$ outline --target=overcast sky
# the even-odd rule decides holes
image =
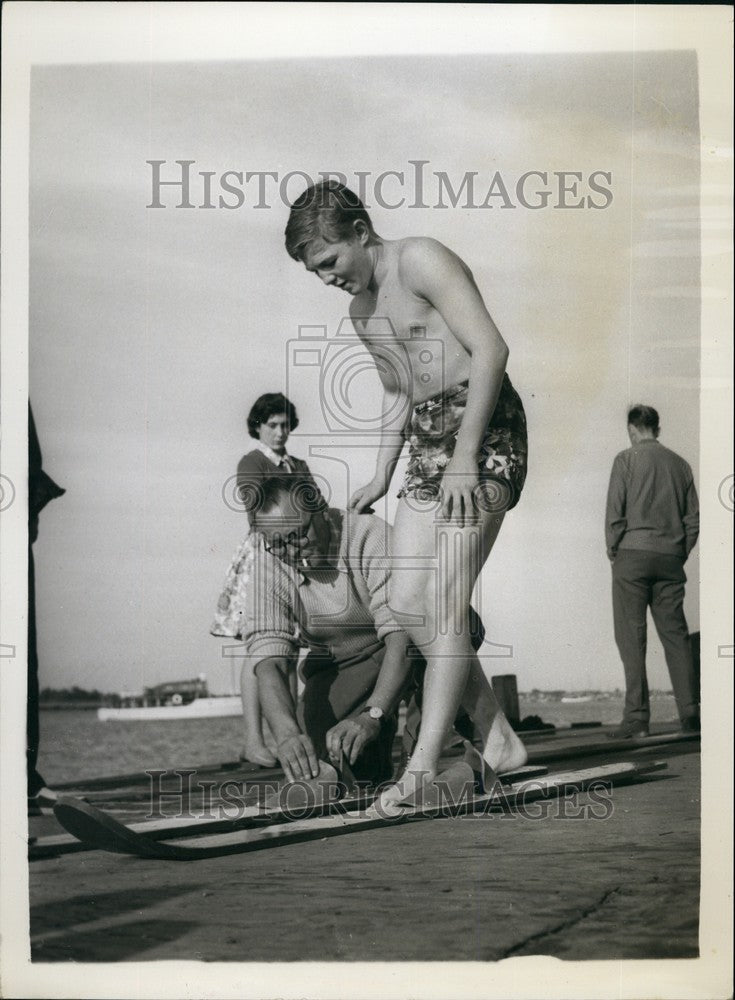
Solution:
[[[513,648],[492,670],[517,673],[519,688],[622,688],[624,676],[613,641],[609,570],[603,536],[605,494],[612,459],[626,444],[627,405],[641,400],[660,409],[663,441],[697,467],[699,455],[699,269],[697,71],[694,55],[682,53],[432,57],[243,63],[40,67],[33,70],[31,104],[31,394],[46,469],[68,492],[43,512],[36,550],[41,685],[130,689],[205,672],[213,690],[230,689],[233,665],[208,629],[230,556],[245,531],[244,518],[223,502],[223,488],[249,444],[244,421],[251,403],[262,392],[287,389],[303,421],[289,447],[331,484],[336,505],[372,474],[374,437],[341,439],[318,405],[320,369],[294,365],[300,327],[322,327],[339,341],[321,352],[327,360],[348,336],[348,296],[323,286],[287,256],[282,243],[288,212],[273,180],[264,179],[268,208],[257,208],[257,180],[242,184],[246,200],[240,209],[178,209],[175,190],[163,189],[164,209],[152,209],[151,159],[165,161],[162,177],[177,176],[176,159],[193,160],[191,202],[203,203],[201,171],[210,172],[215,205],[224,172],[340,171],[357,184],[356,172],[369,172],[368,192],[381,171],[405,172],[384,182],[385,201],[408,200],[398,209],[373,206],[374,224],[382,236],[430,235],[446,243],[467,262],[510,349],[509,372],[527,408],[530,441],[529,474],[521,504],[507,518],[476,595],[492,642]],[[458,183],[475,171],[476,201],[482,202],[497,171],[515,208],[494,195],[491,208],[438,207],[436,171]],[[582,173],[578,197],[594,194],[588,180],[597,170],[612,174],[607,208],[559,209],[555,170]],[[371,367],[353,358],[346,410],[364,420],[378,409],[378,382]],[[517,203],[515,183],[526,171],[546,172],[552,193],[546,208],[534,210]],[[698,627],[698,557],[689,562],[686,609],[691,631]],[[651,686],[670,687],[658,642],[651,638]],[[413,160],[425,160],[425,208],[414,208]],[[393,518],[396,485],[383,512]],[[293,198],[304,184],[295,178],[287,190]]]

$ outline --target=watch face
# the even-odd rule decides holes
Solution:
[[[369,710],[369,716],[373,719],[378,720],[382,719],[384,714],[381,708],[375,707],[371,707]]]

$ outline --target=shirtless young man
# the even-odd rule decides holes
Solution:
[[[374,478],[351,497],[350,506],[359,513],[385,495],[406,438],[410,445],[410,460],[393,529],[391,607],[427,660],[421,725],[417,745],[399,782],[383,793],[383,806],[399,803],[436,775],[441,751],[460,704],[469,713],[482,740],[484,761],[497,772],[518,767],[526,761],[526,751],[499,707],[470,642],[468,612],[473,587],[498,534],[506,511],[517,503],[526,474],[526,427],[522,404],[505,373],[508,349],[486,308],[468,267],[443,244],[428,238],[386,240],[378,236],[361,201],[343,185],[331,180],[308,189],[293,205],[286,230],[286,249],[324,282],[351,294],[350,314],[356,332],[373,355],[384,389],[382,433]]]

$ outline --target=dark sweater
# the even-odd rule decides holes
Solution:
[[[696,542],[699,529],[699,506],[691,468],[684,459],[654,439],[646,439],[617,455],[613,463],[607,499],[606,522],[606,538],[608,555],[613,558],[619,549],[647,550],[686,559]]]
[[[290,475],[289,471],[282,465],[276,466],[263,452],[256,448],[243,456],[238,463],[237,472],[237,480],[238,496],[248,514],[249,521],[252,521],[251,512],[257,505],[257,497],[259,486],[266,480],[282,475]],[[288,457],[294,474],[299,476],[313,483],[313,477],[306,462],[289,455]],[[313,488],[317,490],[316,483]]]

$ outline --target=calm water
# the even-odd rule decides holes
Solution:
[[[157,768],[189,767],[236,760],[240,749],[240,722],[239,718],[204,719],[158,722],[99,722],[94,711],[42,711],[39,769],[49,785]],[[538,715],[543,721],[559,725],[568,725],[574,722],[599,721],[605,724],[619,722],[622,710],[622,695],[572,704],[520,697],[521,716]],[[652,694],[652,722],[664,722],[678,718],[672,695]]]
[[[236,760],[241,746],[241,720],[235,717],[157,722],[143,721],[98,721],[95,710],[71,711],[41,711],[41,736],[38,768],[49,786],[89,778],[123,774],[151,768],[195,767],[204,764]]]

